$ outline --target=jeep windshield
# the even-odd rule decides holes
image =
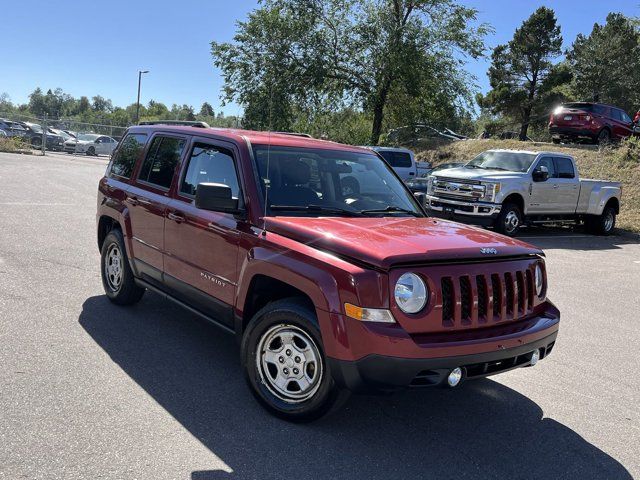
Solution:
[[[482,153],[465,165],[465,168],[477,168],[491,170],[501,170],[515,172],[527,172],[536,157],[537,154],[521,152],[493,151],[487,151]]]
[[[254,150],[261,188],[268,205],[268,211],[271,215],[306,216],[425,216],[411,193],[394,174],[385,162],[373,153],[293,147],[267,146],[257,145]]]

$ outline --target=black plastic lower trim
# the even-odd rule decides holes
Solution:
[[[541,360],[549,354],[555,342],[558,331],[537,341],[513,348],[470,355],[423,359],[393,357],[377,355],[370,355],[356,361],[349,361],[327,358],[327,362],[334,380],[341,386],[357,392],[390,391],[402,388],[437,386],[445,384],[448,373],[456,367],[462,368],[465,379],[484,377],[529,365],[533,349],[542,349]]]

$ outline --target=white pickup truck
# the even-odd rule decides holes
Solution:
[[[621,187],[620,182],[580,179],[575,161],[571,156],[556,152],[539,152],[504,150],[490,150],[482,153],[463,166],[439,171],[428,179],[426,206],[434,216],[450,218],[464,222],[494,227],[497,231],[513,237],[522,225],[557,222],[584,223],[591,233],[607,235],[614,229],[616,217],[620,208]]]

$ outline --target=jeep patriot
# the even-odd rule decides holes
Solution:
[[[178,125],[157,122],[128,128],[99,184],[97,204],[97,239],[101,254],[101,274],[106,295],[117,305],[133,305],[150,289],[234,334],[241,345],[241,364],[252,394],[269,411],[290,421],[310,421],[341,405],[348,391],[389,391],[400,388],[455,387],[467,380],[534,365],[551,353],[559,328],[559,312],[546,297],[547,283],[543,252],[525,243],[485,230],[427,216],[423,208],[382,157],[370,150],[289,134],[209,128],[206,124]]]

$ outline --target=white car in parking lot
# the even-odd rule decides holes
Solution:
[[[64,146],[64,150],[69,153],[81,153],[94,156],[97,155],[111,155],[118,142],[111,137],[97,134],[79,134],[77,139],[70,139],[65,142]]]

